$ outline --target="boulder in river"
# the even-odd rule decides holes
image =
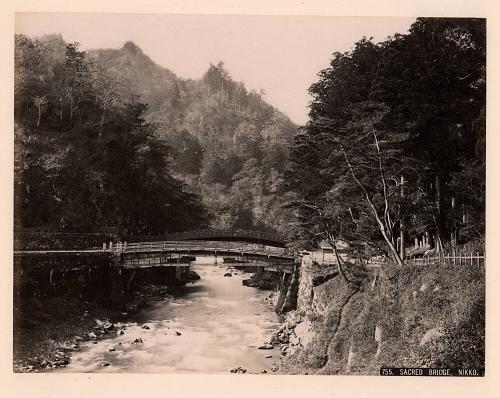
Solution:
[[[232,273],[228,273],[230,272],[226,273],[225,272],[224,277],[232,277]]]
[[[175,332],[177,336],[181,336],[182,334],[178,331]]]
[[[59,359],[61,360],[57,360],[53,362],[52,363],[52,367],[55,367],[64,366],[70,363],[68,359]]]
[[[248,371],[240,366],[237,367],[230,370],[231,373],[245,373]]]
[[[144,325],[140,328],[147,330],[151,329],[150,328],[147,324]]]
[[[131,344],[134,344],[143,343],[143,340],[140,338],[135,338],[137,339],[133,340]]]
[[[104,322],[103,328],[106,333],[108,333],[112,332],[115,328],[114,324],[110,322],[106,322],[105,324]]]
[[[258,347],[258,349],[265,350],[269,350],[274,348],[275,347],[271,344],[265,344],[263,345]]]

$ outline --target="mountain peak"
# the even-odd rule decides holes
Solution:
[[[143,54],[142,50],[132,41],[128,41],[124,43],[123,48],[125,50],[131,54],[134,55],[139,55]]]

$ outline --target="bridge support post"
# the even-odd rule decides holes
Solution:
[[[275,310],[278,314],[282,314],[286,312],[290,311],[296,308],[297,300],[298,289],[299,279],[299,268],[297,262],[294,267],[293,272],[290,277],[286,277],[290,274],[284,274],[283,282],[277,304]]]
[[[113,306],[118,306],[124,303],[125,299],[125,292],[123,284],[122,275],[122,269],[115,267],[111,267],[109,276],[110,280],[110,300]]]

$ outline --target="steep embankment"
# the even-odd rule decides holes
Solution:
[[[281,362],[281,371],[285,373],[348,374],[377,374],[381,366],[406,367],[484,368],[484,269],[473,267],[454,268],[441,266],[411,267],[400,269],[387,269],[366,277],[358,283],[347,284],[341,277],[334,277],[315,287],[315,266],[305,257],[302,265],[297,310],[287,315],[287,321],[274,337],[275,341],[285,342],[289,345]]]

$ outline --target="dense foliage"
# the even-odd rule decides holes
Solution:
[[[148,107],[142,103],[113,76],[84,52],[78,50],[78,44],[66,44],[59,35],[34,40],[19,34],[15,40],[15,222],[18,227],[46,226],[60,230],[88,231],[95,227],[116,226],[133,234],[151,234],[193,228],[203,224],[206,218],[204,210],[196,195],[187,191],[185,185],[171,173],[169,162],[169,150],[166,144],[157,137],[156,127],[144,119]]]
[[[402,236],[408,243],[425,232],[429,233],[432,243],[439,249],[449,244],[453,247],[470,240],[484,241],[485,205],[485,89],[486,85],[485,52],[485,20],[475,19],[418,18],[406,35],[397,34],[378,44],[365,38],[356,43],[351,52],[334,53],[329,67],[319,73],[319,81],[311,86],[312,101],[309,122],[295,140],[286,177],[288,188],[294,195],[289,204],[296,216],[295,239],[299,242],[313,242],[326,237],[333,243],[339,238],[384,252],[401,264],[401,254],[397,249],[397,239]]]
[[[211,217],[210,227],[221,229],[241,228],[245,229],[276,230],[284,233],[288,232],[289,211],[283,208],[284,200],[283,175],[296,127],[285,115],[264,101],[262,92],[248,91],[242,83],[233,81],[223,64],[211,65],[201,80],[187,80],[178,78],[171,72],[157,65],[132,42],[127,42],[122,48],[91,51],[92,57],[129,90],[138,93],[142,101],[148,104],[147,119],[158,126],[156,137],[170,147],[171,164],[177,176],[187,183],[191,189],[199,194]]]

